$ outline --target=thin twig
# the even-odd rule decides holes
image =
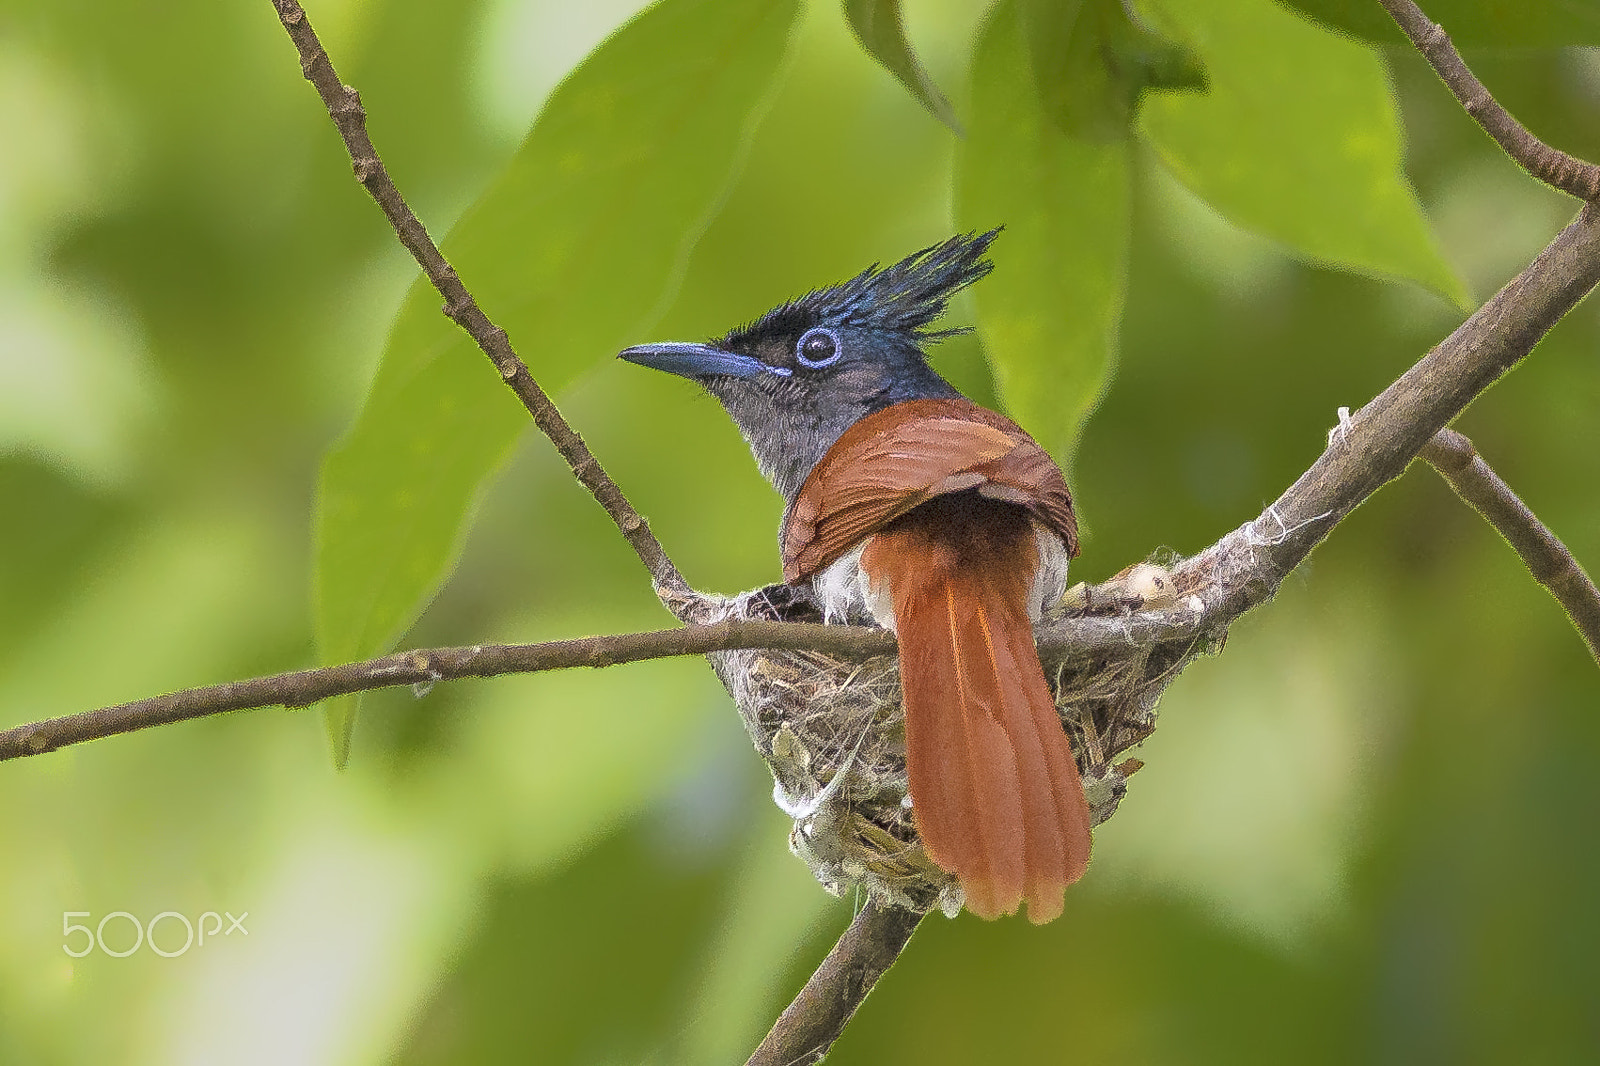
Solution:
[[[1600,199],[1600,166],[1576,158],[1542,142],[1506,111],[1471,72],[1441,26],[1432,22],[1413,0],[1379,0],[1468,113],[1517,163],[1533,176],[1560,191],[1590,202]]]
[[[896,960],[924,915],[881,903],[869,898],[833,949],[777,1020],[745,1066],[810,1066],[822,1059],[880,977]]]
[[[748,648],[815,650],[846,657],[894,654],[896,646],[892,633],[862,627],[828,626],[755,620],[733,620],[679,628],[529,644],[498,644],[406,651],[376,659],[196,688],[0,730],[0,761],[44,753],[70,744],[243,709],[276,706],[302,707],[336,695],[409,685],[427,688],[440,681],[581,667],[602,667],[657,658]]]
[[[602,506],[648,570],[657,589],[669,607],[674,605],[673,595],[688,592],[688,586],[648,526],[531,375],[513,349],[505,331],[491,322],[435,245],[390,178],[373,145],[366,127],[366,115],[357,91],[343,84],[297,0],[273,0],[277,13],[300,55],[302,72],[319,93],[350,155],[356,177],[377,203],[402,242],[446,301],[442,310],[476,341],[505,381],[569,465],[576,477]]]
[[[866,626],[824,625],[748,619],[727,619],[671,629],[606,635],[530,644],[494,644],[410,650],[374,659],[193,688],[0,730],[0,761],[41,754],[64,746],[240,710],[278,706],[299,707],[339,695],[410,685],[430,686],[436,682],[583,667],[603,667],[647,660],[750,648],[815,652],[851,661],[896,654],[897,643],[891,632]],[[1204,619],[1179,609],[1122,617],[1086,617],[1062,620],[1039,630],[1039,646],[1045,654],[1071,649],[1077,654],[1116,654],[1139,644],[1193,637]]]
[[[1470,439],[1455,431],[1442,428],[1420,453],[1463,500],[1481,514],[1514,548],[1533,577],[1558,601],[1600,664],[1600,591],[1560,539],[1555,536],[1477,453]]]

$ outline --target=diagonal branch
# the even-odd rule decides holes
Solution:
[[[1413,0],[1379,0],[1468,113],[1494,139],[1508,155],[1534,177],[1560,191],[1590,202],[1600,199],[1600,166],[1581,160],[1543,143],[1499,104],[1467,66],[1442,27],[1432,22]]]
[[[477,342],[544,434],[550,439],[580,482],[602,506],[650,573],[656,588],[670,605],[689,588],[646,523],[592,454],[579,434],[568,424],[516,354],[504,330],[492,323],[435,245],[390,178],[370,138],[358,92],[342,83],[298,0],[273,0],[277,13],[299,53],[302,72],[319,93],[348,150],[356,177],[382,210],[396,234],[446,301],[442,310]]]
[[[870,898],[843,935],[748,1060],[746,1066],[808,1066],[820,1062],[877,981],[896,960],[925,915],[877,902]]]
[[[1329,435],[1329,444],[1313,465],[1260,516],[1178,566],[1174,576],[1179,590],[1201,595],[1206,611],[1230,620],[1271,596],[1281,582],[1344,517],[1386,482],[1398,477],[1431,439],[1497,379],[1528,355],[1542,336],[1600,282],[1600,207],[1588,205],[1528,266],[1442,342],[1378,396],[1341,422]]]
[[[1593,653],[1600,663],[1600,591],[1560,539],[1556,537],[1478,454],[1468,438],[1452,429],[1442,429],[1430,440],[1421,453],[1463,500],[1475,509],[1510,543],[1534,578],[1558,601]]]

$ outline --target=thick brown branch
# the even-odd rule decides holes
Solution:
[[[273,0],[277,13],[299,53],[302,71],[319,93],[348,150],[356,177],[378,204],[396,234],[444,298],[443,311],[474,339],[531,415],[538,428],[552,441],[575,475],[603,507],[649,571],[656,587],[671,607],[673,594],[688,592],[688,586],[644,521],[586,446],[580,435],[568,424],[513,350],[505,331],[491,322],[435,245],[390,178],[371,141],[358,92],[342,83],[297,0]]]
[[[810,1066],[823,1058],[874,985],[899,956],[924,915],[880,903],[870,898],[832,950],[777,1021],[747,1062],[747,1066]]]
[[[1533,176],[1559,190],[1588,201],[1600,199],[1600,166],[1584,161],[1543,143],[1506,111],[1471,72],[1441,26],[1432,22],[1413,0],[1379,0],[1469,114],[1511,157]]]
[[[1523,272],[1387,389],[1334,428],[1322,456],[1262,515],[1181,565],[1176,573],[1178,589],[1201,595],[1207,614],[1229,620],[1269,597],[1290,571],[1350,512],[1385,483],[1400,475],[1434,434],[1459,415],[1472,400],[1526,356],[1547,331],[1600,281],[1600,207],[1589,204]]]
[[[1420,454],[1433,466],[1461,498],[1481,514],[1512,546],[1532,575],[1558,601],[1589,646],[1592,654],[1600,663],[1600,592],[1561,540],[1554,535],[1478,454],[1470,440],[1458,432],[1443,428],[1429,442]]]

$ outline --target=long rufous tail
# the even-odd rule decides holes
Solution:
[[[1026,900],[1030,922],[1045,923],[1062,913],[1064,889],[1085,873],[1091,842],[1089,813],[1068,738],[1062,727],[1038,659],[1027,605],[1038,560],[1030,522],[1016,509],[996,505],[984,521],[952,529],[947,522],[919,521],[915,512],[876,534],[862,556],[861,566],[878,590],[887,583],[899,640],[910,793],[918,832],[930,859],[960,880],[969,910],[986,920],[1014,912]],[[1015,521],[995,521],[994,512],[1015,511]]]

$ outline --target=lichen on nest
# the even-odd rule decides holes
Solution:
[[[755,747],[774,775],[774,801],[794,820],[789,842],[824,887],[838,896],[857,886],[884,902],[925,912],[936,906],[953,915],[963,904],[958,884],[928,859],[918,841],[907,791],[903,718],[897,658],[885,655],[854,663],[816,652],[746,649],[711,654],[712,665],[733,697]],[[1044,660],[1045,673],[1071,741],[1096,826],[1112,815],[1126,791],[1128,776],[1142,765],[1138,759],[1114,760],[1153,733],[1158,695],[1196,649],[1157,644],[1084,654],[1067,649]],[[803,594],[775,585],[723,601],[717,617],[805,621],[822,620]],[[1127,610],[1127,601],[1101,595],[1098,605],[1085,601],[1062,611],[1105,613]]]

